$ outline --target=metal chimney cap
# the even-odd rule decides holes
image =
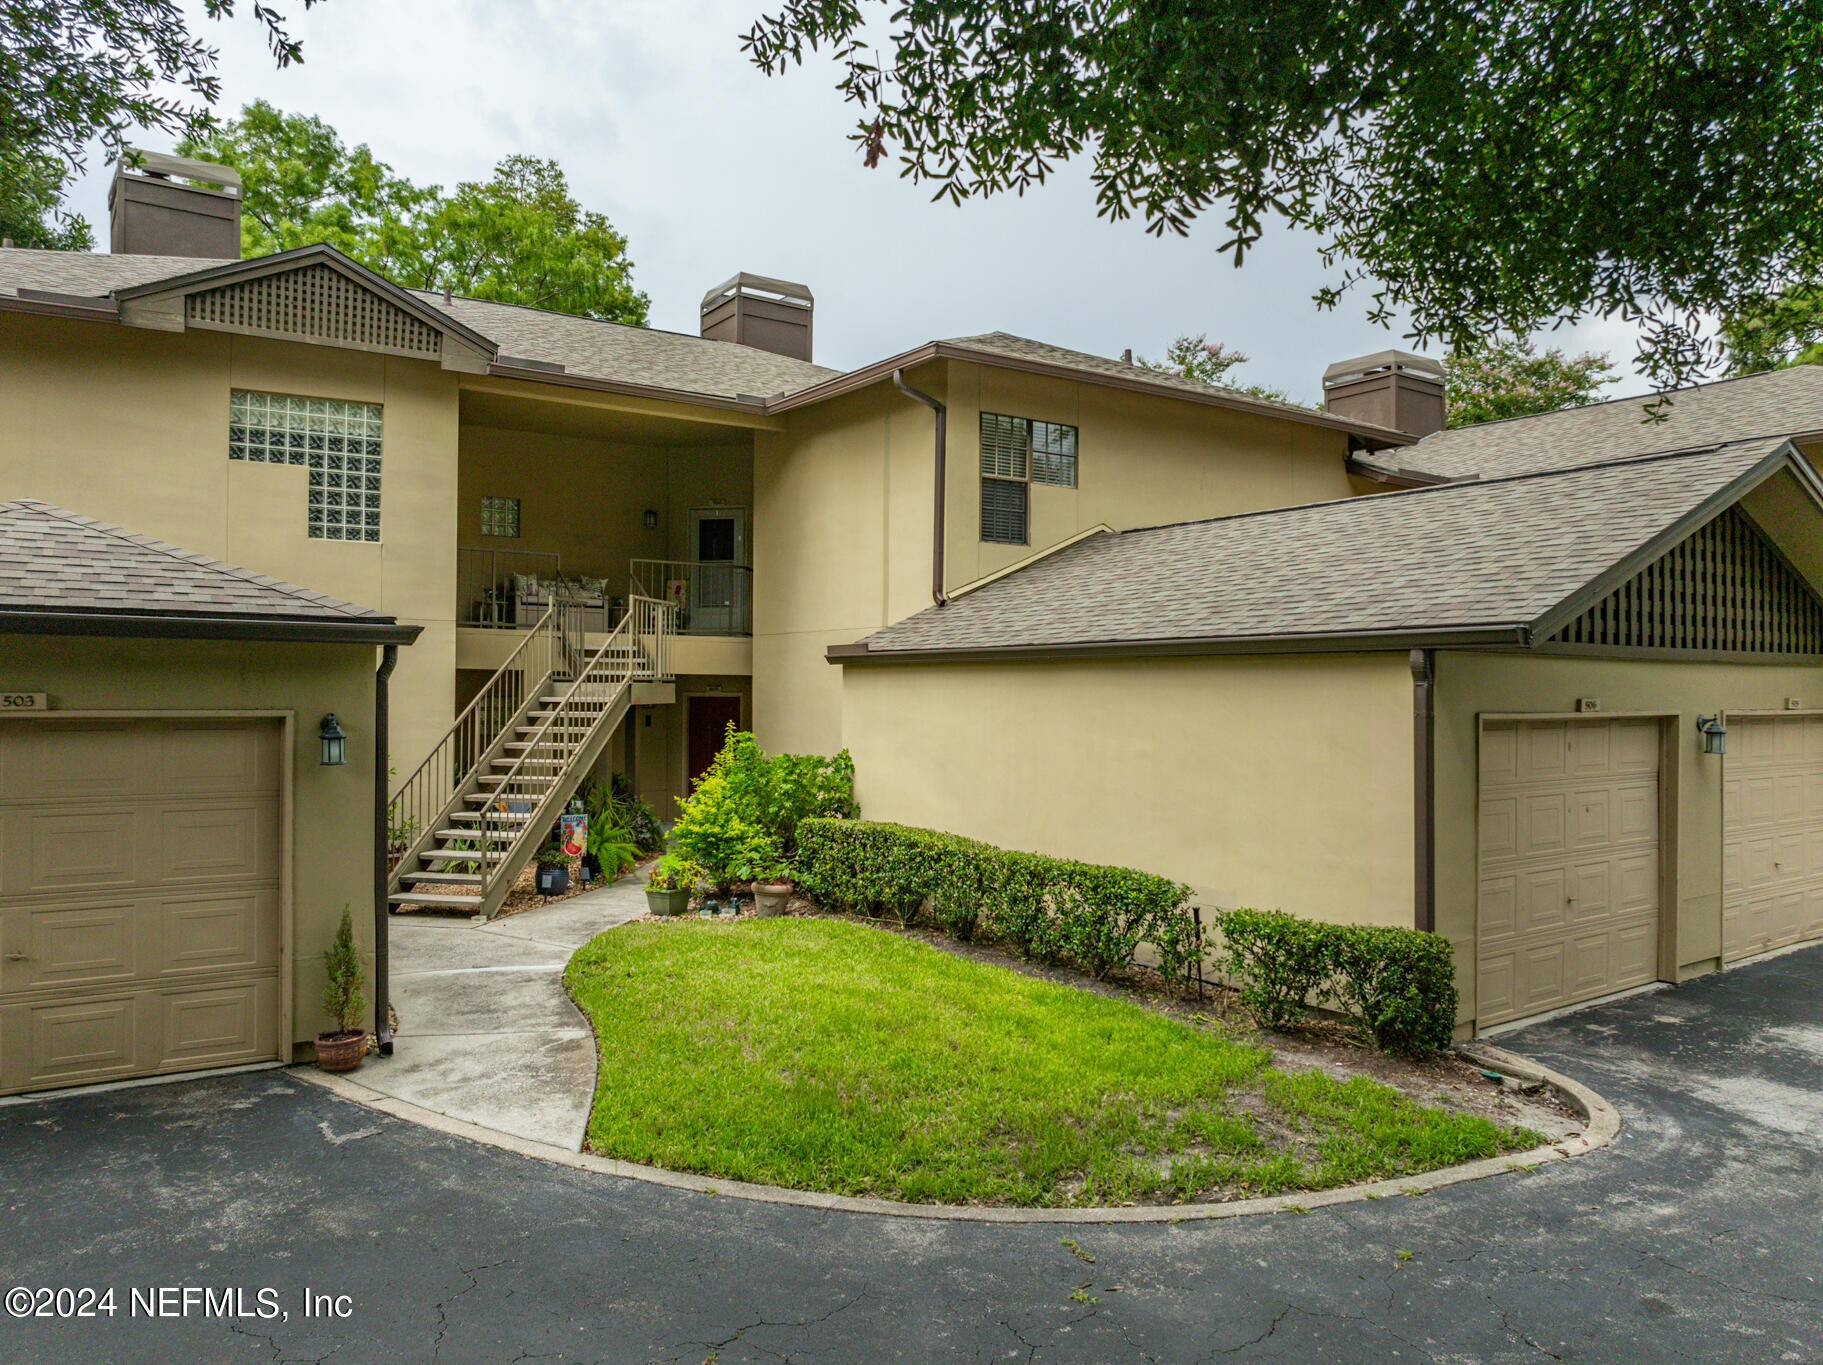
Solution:
[[[808,307],[813,306],[814,300],[810,289],[802,284],[741,272],[704,294],[701,306],[704,312],[733,295],[744,293],[756,293],[774,296],[781,302]]]
[[[229,167],[196,159],[138,149],[123,144],[120,172],[134,171],[164,179],[175,177],[202,181],[211,186],[217,186],[238,197],[242,187],[242,179],[237,171]],[[128,158],[136,158],[138,164],[129,166]]]
[[[1343,380],[1362,377],[1375,372],[1408,373],[1439,381],[1444,377],[1443,367],[1439,361],[1427,356],[1395,349],[1388,350],[1332,364],[1323,372],[1324,385]]]

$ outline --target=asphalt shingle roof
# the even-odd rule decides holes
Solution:
[[[196,553],[33,499],[0,502],[0,610],[57,613],[123,613],[316,622],[391,624],[391,616]]]
[[[1494,477],[1573,467],[1712,443],[1776,435],[1795,436],[1823,431],[1823,366],[1796,367],[1697,386],[1673,392],[1665,422],[1644,422],[1644,397],[1634,397],[1539,415],[1446,430],[1375,461],[1446,477]]]
[[[456,297],[446,303],[440,293],[413,291],[419,299],[496,342],[504,359],[519,357],[563,365],[568,374],[722,397],[765,398],[806,387],[840,375],[840,371],[744,345],[517,306]]]
[[[1768,438],[1575,470],[1458,484],[1093,536],[939,607],[929,608],[866,637],[869,653],[1094,645],[1190,640],[1246,640],[1515,627],[1532,623],[1781,449],[1784,438]]]

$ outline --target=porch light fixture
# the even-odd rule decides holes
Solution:
[[[1726,751],[1726,728],[1718,715],[1705,716],[1699,715],[1696,722],[1697,728],[1703,739],[1703,753],[1711,755],[1723,755]]]
[[[658,515],[655,509],[646,509],[642,515],[642,520],[643,524],[646,529],[655,529],[658,524]]]
[[[321,765],[326,766],[346,765],[346,734],[341,728],[335,713],[328,713],[322,719],[319,731],[321,746]]]

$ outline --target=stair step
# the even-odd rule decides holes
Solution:
[[[438,850],[426,850],[419,855],[424,861],[451,862],[487,861],[492,862],[504,861],[509,855],[503,851],[457,850],[450,851]]]
[[[402,892],[389,895],[389,902],[394,904],[445,905],[449,906],[478,907],[482,902],[482,896],[438,893]]]
[[[503,832],[499,834],[475,828],[448,828],[435,831],[435,837],[439,839],[482,839],[497,840],[502,837],[511,837]],[[513,822],[523,824],[523,819]],[[461,818],[460,813],[454,818]]]
[[[557,781],[556,777],[545,777],[527,776],[515,780],[526,782],[547,785]],[[509,774],[484,774],[478,780],[484,783],[498,784],[504,781]]]
[[[421,872],[401,874],[400,881],[416,884],[445,884],[450,885],[479,884],[482,879],[480,873],[460,873],[436,871]]]
[[[493,812],[489,823],[498,825],[513,824],[524,824],[531,819],[530,813],[512,812]],[[479,811],[457,811],[451,813],[449,817],[452,821],[481,822],[487,813]],[[471,837],[477,832],[473,830],[456,831],[463,837]],[[441,835],[447,831],[437,831]],[[492,800],[491,796],[483,799]]]

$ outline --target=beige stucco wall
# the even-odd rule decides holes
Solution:
[[[416,646],[403,653],[392,683],[395,715],[391,762],[403,777],[453,719],[457,402],[456,377],[430,362],[200,330],[173,333],[95,323],[0,313],[0,498],[33,497],[390,614],[425,628]],[[227,454],[228,394],[236,387],[383,404],[382,540],[378,543],[313,540],[307,536],[305,468],[229,461]]]
[[[1481,715],[1574,713],[1578,698],[1597,698],[1602,712],[1670,715],[1674,759],[1661,779],[1676,808],[1675,885],[1671,929],[1678,980],[1719,965],[1722,904],[1722,790],[1727,758],[1703,755],[1695,726],[1696,715],[1735,711],[1782,711],[1788,697],[1812,706],[1823,705],[1823,668],[1786,665],[1696,663],[1443,651],[1437,655],[1436,713],[1437,793],[1437,929],[1455,944],[1464,1024],[1475,1019],[1474,958],[1477,905],[1478,750]]]
[[[733,507],[752,509],[752,444],[742,435],[737,444],[673,447],[464,424],[460,432],[459,543],[464,546],[559,553],[565,574],[607,578],[612,595],[625,595],[632,558],[694,560],[690,516],[694,508]],[[521,535],[515,538],[480,535],[481,499],[485,496],[521,498]],[[645,528],[642,514],[648,509],[658,513],[658,527]]]
[[[951,362],[920,366],[907,380],[948,404],[945,583],[950,590],[1103,522],[1120,529],[1348,496],[1356,491],[1345,471],[1346,437],[1299,424],[1069,381]],[[755,724],[762,743],[773,749],[829,752],[840,743],[842,688],[823,653],[831,643],[847,643],[930,605],[934,418],[929,410],[884,384],[789,415],[787,431],[755,435]],[[979,538],[979,413],[984,410],[1072,424],[1079,428],[1078,488],[1032,487],[1030,546],[985,545]]]
[[[344,905],[351,906],[356,937],[372,984],[374,653],[372,647],[326,644],[127,640],[0,635],[0,684],[10,690],[46,692],[56,713],[100,710],[282,712],[292,713],[290,860],[292,1043],[305,1045],[327,1024],[321,1009],[323,953],[333,938]],[[322,767],[317,725],[327,711],[335,711],[348,735],[346,765]],[[414,647],[400,649],[401,666]]]
[[[1189,882],[1204,906],[1274,908],[1335,921],[1410,925],[1413,913],[1411,685],[1407,657],[1402,654],[1243,656],[1110,661],[850,666],[843,670],[843,741],[854,754],[863,816],[957,832],[1003,846],[1141,868]]]

